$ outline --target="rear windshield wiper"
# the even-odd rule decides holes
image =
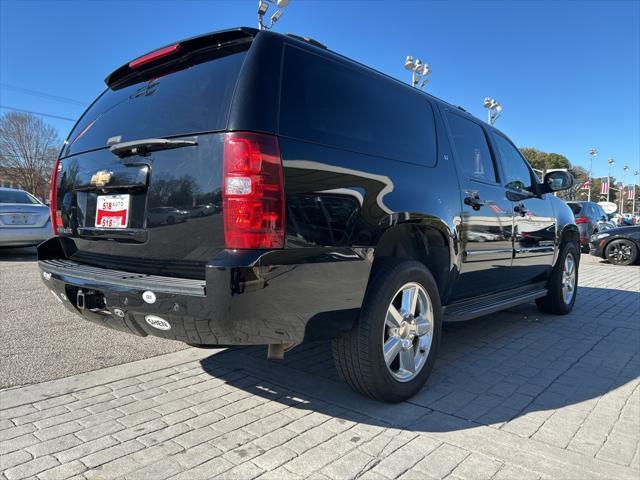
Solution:
[[[114,144],[110,147],[110,151],[117,156],[122,158],[134,155],[145,155],[151,152],[197,145],[196,140],[176,139],[148,138],[149,139],[144,139]]]

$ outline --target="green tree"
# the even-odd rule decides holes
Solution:
[[[563,155],[555,153],[549,153],[541,151],[535,148],[528,147],[519,148],[523,155],[534,169],[541,170],[544,174],[547,170],[556,169],[571,169],[571,162]]]

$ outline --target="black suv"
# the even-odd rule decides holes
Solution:
[[[142,336],[154,335],[197,345],[267,345],[270,358],[280,358],[287,349],[308,340],[331,339],[338,372],[355,389],[374,398],[394,402],[408,398],[421,388],[433,367],[444,321],[462,321],[534,300],[542,311],[566,315],[576,300],[579,235],[571,209],[548,192],[568,188],[574,180],[566,172],[550,172],[541,183],[507,136],[458,108],[331,51],[313,40],[244,28],[198,36],[157,50],[123,65],[106,78],[107,89],[82,115],[66,142],[53,172],[51,209],[57,236],[39,246],[39,262],[44,282],[69,310],[101,325]],[[183,215],[179,221],[150,221],[149,213],[164,209],[187,212],[199,205],[215,205],[207,216]]]

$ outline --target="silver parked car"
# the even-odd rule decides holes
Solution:
[[[49,208],[32,195],[22,190],[6,188],[0,188],[0,247],[12,247],[37,245],[53,236]]]

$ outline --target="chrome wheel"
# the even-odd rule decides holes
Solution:
[[[408,382],[417,376],[425,364],[432,344],[434,319],[432,304],[426,291],[420,284],[411,282],[404,285],[395,294],[388,308],[383,332],[382,347],[385,362],[389,371],[396,380],[403,382]]]
[[[576,261],[574,256],[572,253],[568,253],[565,259],[562,277],[562,293],[565,304],[569,305],[573,298],[575,292],[576,276]]]

